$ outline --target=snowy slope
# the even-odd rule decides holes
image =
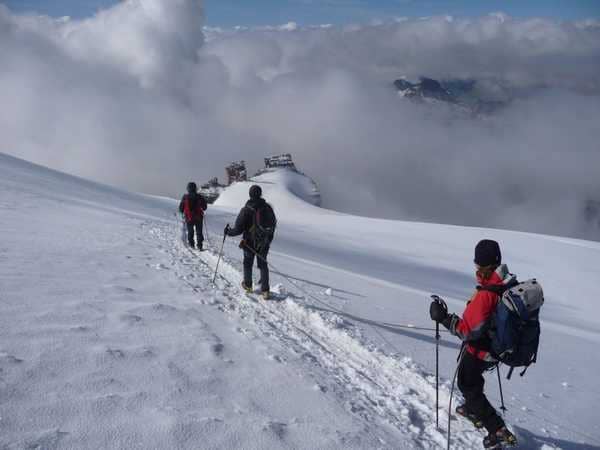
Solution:
[[[284,172],[266,173],[258,181],[278,214],[279,226],[272,253],[273,285],[289,294],[283,302],[263,303],[240,292],[240,254],[236,240],[228,239],[216,286],[211,283],[220,231],[235,215],[247,197],[248,182],[228,189],[206,216],[212,252],[194,253],[182,245],[175,201],[125,193],[0,155],[0,279],[0,448],[438,448],[445,445],[444,430],[435,430],[432,331],[405,326],[431,326],[427,312],[430,292],[446,296],[451,309],[459,311],[472,290],[472,246],[483,236],[500,240],[508,266],[523,278],[537,276],[547,291],[540,362],[523,378],[504,383],[509,422],[526,448],[600,448],[600,433],[593,408],[600,400],[595,374],[600,327],[596,313],[599,243],[503,231],[360,218],[321,209],[302,200],[311,198],[311,187]],[[450,379],[458,348],[456,340],[444,334],[441,351],[443,381],[441,420],[445,424]],[[453,421],[453,448],[479,448],[483,436],[461,421]],[[488,393],[496,401],[497,388],[491,375]]]

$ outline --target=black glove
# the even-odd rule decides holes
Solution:
[[[444,322],[448,315],[447,309],[441,303],[436,301],[432,301],[430,308],[430,315],[431,319],[437,322]]]
[[[224,229],[224,234],[225,236],[229,236],[230,227],[229,224],[227,224]]]

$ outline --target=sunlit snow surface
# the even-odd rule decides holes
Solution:
[[[600,244],[564,238],[493,230],[360,218],[317,208],[301,200],[312,189],[299,174],[271,173],[227,191],[207,213],[209,252],[192,252],[183,245],[175,201],[126,193],[0,155],[0,449],[113,448],[375,449],[444,447],[449,386],[459,343],[445,333],[441,343],[441,431],[435,430],[434,333],[400,325],[432,327],[427,312],[431,292],[445,296],[452,311],[460,312],[473,289],[471,248],[483,237],[499,239],[508,267],[522,278],[538,277],[546,290],[539,362],[523,377],[504,382],[508,421],[525,448],[599,449],[600,435],[596,411],[600,396],[597,380],[600,322],[598,318]],[[279,225],[271,256],[273,284],[283,301],[264,303],[241,293],[241,255],[236,239],[228,239],[216,286],[211,283],[224,224],[233,222],[252,182],[259,182],[278,215]],[[452,421],[453,448],[480,448],[483,435],[461,420]],[[496,376],[490,373],[486,387],[493,404],[499,404]]]
[[[286,168],[278,168],[276,169],[267,169],[259,175],[251,178],[248,182],[238,182],[229,187],[217,201],[215,206],[226,206],[238,208],[248,200],[249,187],[257,183],[261,188],[264,195],[274,207],[281,205],[285,207],[286,217],[290,212],[301,213],[311,206],[321,206],[321,195],[315,182],[308,177],[294,170]]]

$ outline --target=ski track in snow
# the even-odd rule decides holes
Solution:
[[[282,364],[297,363],[314,378],[316,389],[336,397],[348,411],[362,419],[367,431],[383,425],[389,435],[379,437],[383,448],[398,448],[398,442],[411,447],[424,449],[446,447],[447,406],[449,398],[449,386],[447,382],[440,385],[440,431],[435,428],[435,378],[421,369],[408,358],[387,354],[361,336],[360,330],[336,314],[312,311],[305,306],[302,297],[288,295],[287,300],[280,302],[258,300],[257,296],[246,294],[241,287],[242,275],[236,264],[224,257],[220,262],[218,275],[214,287],[211,282],[218,256],[211,250],[200,252],[191,249],[173,237],[180,235],[174,227],[160,223],[148,223],[144,225],[152,236],[163,243],[163,251],[168,254],[175,274],[197,293],[201,293],[199,303],[212,305],[227,314],[236,314],[248,323],[248,327],[237,330],[251,339],[264,338],[280,342],[289,354],[276,354],[271,357]],[[470,424],[452,419],[452,448],[480,448],[483,434],[474,430]]]

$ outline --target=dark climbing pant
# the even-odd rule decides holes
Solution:
[[[244,273],[244,284],[249,287],[253,285],[252,274],[253,267],[255,256],[257,260],[257,265],[260,271],[261,292],[266,292],[270,290],[269,281],[269,271],[267,262],[268,248],[262,251],[256,256],[254,252],[248,248],[244,248],[244,257],[243,261]]]
[[[465,407],[469,413],[474,415],[483,422],[484,427],[491,433],[495,432],[504,425],[504,421],[489,402],[484,394],[484,380],[483,373],[495,365],[494,363],[483,361],[466,351],[458,368],[458,386],[464,397],[465,401]]]
[[[195,247],[194,232],[195,229],[198,247],[198,248],[202,247],[203,241],[204,240],[202,226],[202,221],[198,222],[187,223],[187,228],[188,242],[191,248]]]

